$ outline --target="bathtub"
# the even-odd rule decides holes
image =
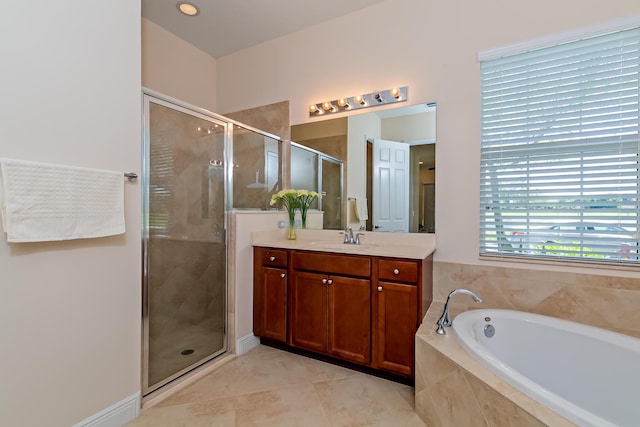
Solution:
[[[462,347],[482,364],[499,377],[524,393],[580,426],[640,426],[640,339],[569,321],[530,313],[507,310],[481,310],[465,311],[454,318],[452,327]]]

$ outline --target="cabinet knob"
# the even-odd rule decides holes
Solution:
[[[327,282],[330,286],[333,282],[333,280],[332,279],[328,279]]]
[[[322,280],[322,284],[327,284],[328,280],[325,278],[323,279]]]
[[[277,259],[276,258],[275,256],[270,256],[269,261],[273,262]]]
[[[382,292],[383,291],[383,287],[382,286],[378,286],[377,288],[378,292]]]
[[[396,269],[393,270],[394,275],[398,275],[400,272],[400,270],[396,268]]]
[[[280,276],[281,278],[285,278],[286,276],[286,274],[285,273],[281,273]]]

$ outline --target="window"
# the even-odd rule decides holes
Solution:
[[[639,179],[640,26],[491,59],[481,60],[481,167],[480,190],[480,255],[549,258],[555,260],[579,260],[639,264],[638,246],[640,205],[639,198]]]

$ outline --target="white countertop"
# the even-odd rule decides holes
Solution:
[[[360,236],[361,244],[342,244],[344,237],[338,230],[326,230],[296,229],[297,239],[288,241],[286,228],[277,230],[252,233],[252,245],[256,246],[289,249],[377,256],[413,259],[425,259],[436,250],[436,234],[422,233],[396,233],[374,232],[359,232],[364,234]]]

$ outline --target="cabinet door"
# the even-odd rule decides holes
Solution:
[[[416,285],[410,285],[387,282],[380,282],[377,291],[377,320],[378,324],[376,357],[379,368],[402,375],[409,376],[413,374],[413,369],[415,338],[414,337],[417,330],[417,289]]]
[[[329,276],[328,280],[329,302],[329,331],[328,352],[343,359],[365,364],[369,364],[371,359],[371,282],[367,279],[360,279],[337,276]]]
[[[326,352],[327,344],[327,276],[323,274],[295,271],[290,279],[290,298],[291,304],[290,309],[291,321],[290,325],[291,331],[292,345],[320,352]]]
[[[263,337],[285,342],[287,338],[287,273],[286,269],[265,267],[264,266],[262,276],[262,290],[261,294],[262,298],[261,304],[262,328],[262,335]]]

